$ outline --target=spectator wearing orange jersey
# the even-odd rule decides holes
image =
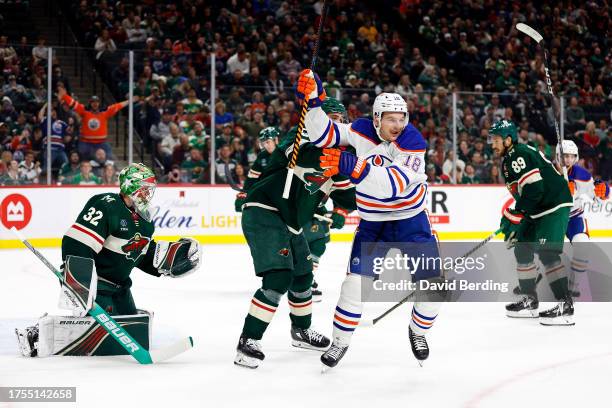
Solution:
[[[88,160],[93,159],[95,151],[100,148],[105,150],[107,157],[112,158],[112,149],[107,140],[108,136],[108,120],[118,113],[121,109],[127,106],[129,102],[127,100],[111,105],[104,111],[100,111],[100,99],[96,96],[92,96],[89,101],[90,105],[90,110],[67,94],[65,88],[58,86],[58,99],[64,102],[80,116],[81,120],[81,134],[78,146],[79,153],[82,159]]]

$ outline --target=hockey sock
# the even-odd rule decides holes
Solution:
[[[313,275],[310,274],[299,276],[294,278],[288,293],[288,301],[290,309],[290,318],[293,326],[304,329],[309,328],[311,324],[312,310],[312,297],[311,290]]]
[[[537,291],[535,290],[536,286],[537,270],[535,263],[532,262],[527,264],[523,264],[519,263],[517,266],[517,272],[519,283],[520,289],[523,294],[533,294]]]
[[[441,302],[415,302],[412,311],[410,326],[415,334],[424,335],[432,327],[441,306]]]
[[[333,325],[333,339],[336,344],[347,346],[350,342],[351,336],[358,325],[362,314],[363,306],[361,289],[362,283],[371,287],[371,278],[367,278],[360,275],[348,273],[342,285],[340,297],[335,310]]]
[[[310,242],[309,245],[313,263],[313,275],[318,269],[319,263],[321,257],[325,251],[326,247],[326,243],[324,239],[320,239],[313,242]]]
[[[242,334],[249,338],[253,338],[258,340],[262,338],[264,333],[272,319],[277,308],[281,295],[280,293],[270,290],[258,289],[255,293],[251,301],[250,308],[243,327]]]
[[[565,267],[560,260],[555,263],[549,265],[545,265],[545,274],[549,283],[551,289],[556,299],[560,300],[567,296],[568,290],[568,279],[566,275]]]

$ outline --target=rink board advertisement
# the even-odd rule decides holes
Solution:
[[[226,186],[158,186],[152,209],[153,219],[156,229],[156,236],[170,239],[180,236],[192,236],[204,243],[240,243],[244,241],[241,229],[241,215],[234,211],[235,192]],[[50,247],[59,246],[63,235],[92,195],[118,191],[113,187],[103,186],[99,187],[54,187],[50,188],[36,187],[0,188],[0,248],[18,248],[22,246],[8,229],[14,226],[36,245]],[[484,238],[498,228],[502,207],[513,205],[514,201],[504,186],[430,186],[427,207],[432,226],[441,240],[470,240]],[[612,201],[601,203],[585,203],[585,214],[592,237],[605,238],[612,237]],[[344,228],[332,231],[332,241],[350,241],[359,219],[355,211],[350,215]]]

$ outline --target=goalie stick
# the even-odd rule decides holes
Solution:
[[[182,339],[171,345],[161,349],[148,351],[144,348],[107,313],[107,312],[94,301],[92,308],[87,312],[105,330],[133,357],[141,364],[148,364],[157,363],[174,357],[192,348],[193,346],[193,340],[191,336]],[[36,249],[31,244],[14,226],[10,229],[22,243],[51,271],[53,272],[58,279],[62,280],[62,274]],[[67,291],[67,295],[71,295],[75,303],[79,303],[84,307],[78,296],[75,295],[73,289],[65,285],[64,290]]]
[[[539,45],[543,52],[544,58],[544,68],[545,72],[547,89],[551,97],[551,101],[553,112],[553,118],[555,126],[555,130],[560,153],[559,164],[562,170],[563,175],[566,180],[568,180],[567,168],[563,164],[563,151],[562,142],[563,140],[560,133],[560,129],[555,110],[557,106],[555,102],[555,98],[552,85],[552,80],[550,74],[548,53],[543,40],[543,36],[534,29],[526,24],[522,23],[516,24],[516,29],[530,37]]]
[[[413,291],[397,303],[377,317],[373,319],[364,319],[359,322],[359,327],[370,327],[375,325],[379,321],[399,307],[408,301],[415,295],[416,291]],[[473,248],[462,256],[457,259],[465,258],[477,251],[485,245],[501,232],[501,228],[492,233],[486,238]]]
[[[293,144],[293,149],[287,169],[288,169],[283,192],[283,198],[288,200],[294,172],[294,169],[296,165],[305,124],[304,125],[305,118],[308,108],[307,100],[305,99],[302,103],[296,137]],[[327,11],[327,7],[326,0],[323,1],[321,16],[319,23],[318,32],[313,52],[310,68],[311,71],[314,71],[319,50],[319,46],[321,39],[322,33]]]

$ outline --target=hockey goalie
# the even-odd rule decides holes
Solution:
[[[62,238],[62,275],[59,308],[72,310],[72,316],[57,316],[43,315],[36,325],[21,330],[15,329],[21,354],[28,357],[59,355],[83,356],[88,355],[115,355],[126,354],[124,348],[115,340],[87,313],[95,302],[114,318],[143,348],[150,349],[152,313],[137,309],[131,293],[132,282],[130,276],[135,267],[155,277],[165,276],[175,278],[183,277],[197,270],[201,261],[201,251],[198,242],[190,238],[182,238],[175,242],[153,240],[154,227],[149,210],[156,186],[154,173],[142,164],[132,164],[122,170],[119,176],[120,192],[98,194],[89,199],[75,221]],[[74,295],[78,296],[82,302],[74,302]]]

